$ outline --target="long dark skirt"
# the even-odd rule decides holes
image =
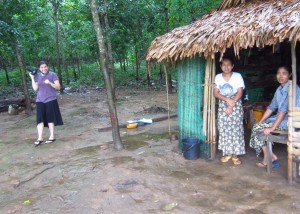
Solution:
[[[223,151],[223,155],[241,155],[245,154],[244,128],[243,127],[243,108],[241,102],[242,101],[238,101],[234,107],[232,114],[228,116],[225,112],[227,105],[226,101],[221,100],[219,101],[218,116],[218,130],[219,132],[218,149]]]
[[[38,124],[43,122],[45,127],[48,127],[48,123],[54,123],[55,126],[62,125],[63,125],[63,121],[61,115],[59,107],[57,100],[53,100],[46,103],[38,102],[36,103],[37,109],[36,119],[37,123]]]

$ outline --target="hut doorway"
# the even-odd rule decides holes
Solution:
[[[256,48],[241,50],[239,58],[235,57],[233,48],[227,49],[225,55],[235,59],[234,64],[235,64],[234,71],[240,73],[243,77],[246,88],[244,99],[243,97],[244,106],[251,106],[255,110],[263,112],[269,104],[275,92],[279,85],[276,80],[276,72],[279,67],[284,65],[290,67],[292,63],[291,50],[291,43],[287,42],[287,41],[274,46],[267,46],[263,48]],[[251,128],[249,124],[251,122],[247,118],[247,111],[245,111],[245,127],[246,131],[245,138],[246,146],[248,148],[250,131]],[[217,143],[215,144],[210,144],[210,158],[215,158],[217,151]],[[219,64],[220,58],[220,54],[216,54],[215,67],[216,65],[216,74],[221,73],[221,70]],[[300,45],[298,41],[296,48],[296,58],[299,59],[300,53]],[[300,62],[297,60],[296,72],[298,77],[300,74]],[[254,119],[259,120],[259,117],[258,113]],[[296,81],[299,86],[299,78]],[[209,111],[213,109],[208,109]]]

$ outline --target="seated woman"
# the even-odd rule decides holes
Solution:
[[[280,85],[277,89],[274,96],[272,101],[259,123],[255,124],[253,127],[250,142],[250,147],[256,150],[257,157],[259,157],[262,150],[264,156],[262,161],[256,164],[259,167],[266,167],[267,163],[267,150],[265,141],[258,140],[258,134],[262,131],[265,135],[269,135],[272,131],[277,130],[287,130],[288,126],[287,121],[288,123],[288,89],[289,85],[288,82],[292,74],[289,68],[285,66],[281,66],[283,67],[278,68],[276,78]],[[272,152],[272,163],[278,159],[276,155]],[[277,114],[273,116],[270,115],[277,110]]]

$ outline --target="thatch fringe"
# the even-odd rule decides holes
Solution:
[[[227,48],[233,47],[236,55],[238,55],[240,49],[256,47],[263,47],[267,45],[273,45],[286,39],[295,42],[300,40],[300,0],[248,0],[245,4],[241,4],[237,7],[233,7],[219,11],[214,11],[195,22],[187,26],[177,28],[170,32],[162,36],[156,38],[152,43],[148,51],[146,59],[149,61],[176,61],[187,57],[191,58],[198,54],[202,54],[206,57],[215,53],[219,52],[223,54]]]

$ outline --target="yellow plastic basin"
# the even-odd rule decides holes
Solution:
[[[127,124],[126,127],[128,129],[132,129],[137,128],[138,124],[139,123],[129,123],[131,124]]]

